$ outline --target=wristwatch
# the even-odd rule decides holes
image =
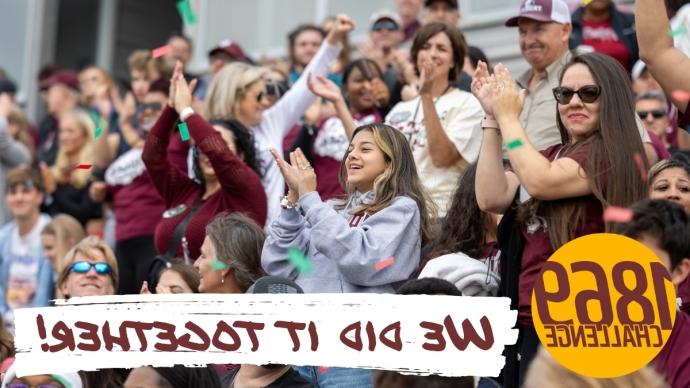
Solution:
[[[486,128],[499,129],[499,127],[498,123],[495,119],[489,118],[485,116],[481,122],[481,126],[484,130]]]
[[[287,195],[283,197],[281,201],[281,205],[283,209],[294,209],[299,210],[300,206],[298,202],[290,202]]]

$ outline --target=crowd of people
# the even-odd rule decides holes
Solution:
[[[179,33],[169,38],[170,52],[155,59],[149,50],[135,50],[128,58],[130,82],[121,89],[106,70],[94,65],[79,70],[47,66],[38,75],[48,114],[34,124],[14,99],[16,88],[9,75],[0,71],[0,236],[0,347],[2,386],[109,387],[474,387],[559,386],[570,380],[578,386],[600,386],[601,380],[579,376],[560,366],[543,351],[532,320],[531,294],[543,264],[560,246],[580,236],[608,231],[635,238],[658,254],[677,290],[679,310],[671,338],[653,363],[632,375],[607,380],[607,386],[690,387],[690,157],[690,77],[690,33],[669,33],[690,23],[690,0],[635,0],[635,15],[622,11],[613,0],[592,0],[572,9],[562,0],[524,0],[505,26],[514,29],[528,70],[515,76],[501,63],[491,67],[484,52],[463,37],[459,3],[454,0],[396,0],[397,11],[383,10],[371,16],[366,42],[354,47],[347,37],[356,27],[347,15],[332,16],[319,25],[299,25],[288,35],[288,57],[256,63],[236,41],[227,40],[210,50],[208,73],[200,75],[186,73],[192,41]],[[363,369],[289,365],[210,365],[203,369],[187,367],[119,369],[17,378],[12,365],[14,311],[19,308],[49,306],[54,299],[100,295],[151,293],[270,293],[280,289],[292,293],[383,293],[509,297],[518,315],[519,342],[505,350],[506,364],[499,377],[423,377]],[[631,209],[631,222],[614,224],[603,219],[604,210],[612,206]]]

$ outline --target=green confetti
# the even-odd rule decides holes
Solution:
[[[101,137],[99,136],[102,134],[103,130],[103,128],[99,126],[96,130],[95,134],[95,138]]]
[[[177,3],[177,8],[180,15],[184,21],[187,25],[191,26],[195,25],[197,21],[193,11],[189,0],[182,0]]]
[[[215,259],[211,262],[211,268],[214,270],[224,270],[229,268],[229,266],[225,263]]]
[[[518,148],[522,146],[523,146],[523,144],[522,140],[518,139],[516,139],[506,144],[507,149],[510,150]]]
[[[178,126],[180,133],[181,139],[184,141],[188,141],[190,138],[190,136],[188,128],[186,124],[187,123],[180,123]]]
[[[97,127],[102,127],[102,122],[101,118],[96,112],[92,111],[88,113],[89,114],[92,120]]]
[[[295,267],[296,267],[299,272],[304,273],[310,273],[313,269],[313,265],[309,260],[304,254],[304,253],[299,250],[294,248],[290,248],[287,253],[287,257],[289,262]]]
[[[673,29],[669,29],[669,32],[668,32],[671,37],[675,37],[681,35],[683,35],[687,33],[687,31],[685,28],[681,27],[674,30]]]

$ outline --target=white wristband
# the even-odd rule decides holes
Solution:
[[[180,113],[180,117],[182,121],[186,121],[187,118],[195,113],[192,107],[185,107]]]

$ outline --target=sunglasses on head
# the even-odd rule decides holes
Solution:
[[[378,21],[372,26],[372,31],[377,31],[377,32],[385,29],[389,31],[395,31],[399,29],[399,26],[394,21],[390,20],[384,20],[386,19]]]
[[[81,274],[88,273],[92,267],[93,267],[98,275],[108,275],[112,273],[112,269],[111,269],[110,265],[104,262],[92,263],[84,261],[80,261],[78,262],[74,262],[71,266],[71,272],[77,273]]]
[[[658,119],[663,117],[666,116],[666,112],[662,109],[657,109],[659,110],[641,111],[637,111],[638,116],[643,120],[647,118],[650,113],[654,119]]]
[[[586,85],[577,90],[574,90],[570,88],[561,86],[562,87],[557,87],[552,90],[555,98],[559,104],[564,105],[569,104],[573,96],[577,94],[580,100],[584,103],[592,103],[596,101],[601,94],[601,87],[594,85]]]

